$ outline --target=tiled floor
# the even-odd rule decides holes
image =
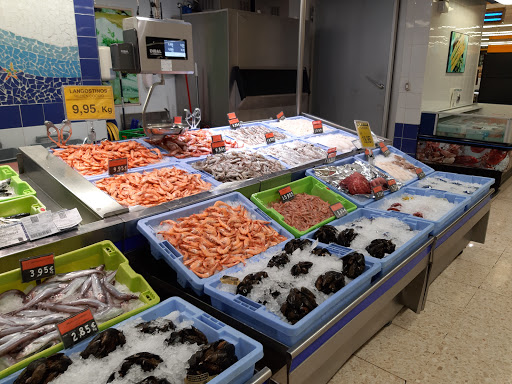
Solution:
[[[512,383],[512,247],[510,247],[512,234],[512,221],[509,216],[512,209],[512,179],[501,188],[499,195],[492,202],[486,245],[471,243],[464,251],[436,280],[430,288],[425,310],[419,315],[407,309],[402,311],[389,326],[382,329],[345,364],[332,379],[329,384],[361,384],[448,383],[452,384],[465,383],[484,383],[501,384]]]

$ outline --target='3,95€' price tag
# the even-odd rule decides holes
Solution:
[[[382,142],[380,142],[379,145],[381,149],[382,154],[386,157],[390,156],[391,153],[388,147]]]
[[[240,128],[241,124],[239,120],[234,112],[232,112],[227,114],[228,118],[228,122],[229,122],[231,129],[236,129]]]
[[[396,192],[399,190],[398,186],[395,179],[389,179],[388,181],[387,179],[388,188],[391,193]]]
[[[87,309],[57,324],[57,327],[64,345],[65,349],[69,348],[83,340],[97,333],[98,331],[98,326],[89,308]]]
[[[291,200],[295,197],[294,193],[292,191],[290,185],[279,190],[279,192],[281,199],[283,202],[284,203]]]
[[[378,200],[383,198],[384,196],[384,192],[382,186],[378,185],[378,186],[372,188],[372,190],[375,200]]]
[[[54,254],[49,254],[20,260],[21,276],[24,283],[36,280],[41,280],[41,279],[55,275]]]
[[[340,218],[346,216],[348,213],[346,209],[342,204],[343,203],[338,202],[330,206],[331,209],[336,218]]]
[[[414,169],[416,170],[415,171],[417,175],[420,180],[426,177],[426,176],[423,170],[421,170],[423,169],[418,167]]]
[[[335,147],[333,147],[328,149],[327,154],[326,163],[333,163],[336,159],[337,152],[337,148]]]

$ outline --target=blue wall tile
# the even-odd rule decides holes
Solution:
[[[82,79],[85,80],[96,80],[101,78],[100,73],[99,60],[95,59],[81,59],[80,62],[82,75]]]
[[[83,85],[102,85],[102,84],[101,80],[84,80],[83,83]]]
[[[400,137],[395,137],[393,141],[393,146],[398,149],[401,149],[402,143],[402,138]]]
[[[94,14],[94,0],[74,0],[74,7],[75,13],[82,14]]]
[[[76,14],[75,17],[76,22],[77,36],[92,37],[96,37],[95,20],[93,15],[84,15]]]
[[[402,146],[401,150],[409,154],[415,154],[416,152],[416,140],[407,139],[403,138],[405,139],[402,139]]]
[[[48,120],[53,122],[54,123],[60,123],[65,119],[64,108],[63,103],[48,103],[43,106],[45,120]]]
[[[22,118],[22,123],[24,127],[40,125],[44,125],[44,121],[43,104],[33,104],[31,105],[22,105],[20,106]]]
[[[403,132],[404,124],[402,123],[396,123],[395,126],[394,137],[403,137]]]
[[[81,59],[88,58],[98,59],[98,52],[97,39],[94,37],[78,37],[78,43],[79,55]]]
[[[19,106],[0,106],[0,129],[5,128],[16,128],[22,126]]]
[[[403,138],[412,139],[417,139],[418,131],[418,125],[406,124],[404,124],[403,137],[402,135]]]
[[[424,135],[433,135],[435,124],[436,114],[428,113],[422,113],[421,116],[421,120],[419,130],[419,134]]]

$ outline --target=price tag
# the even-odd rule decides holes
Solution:
[[[275,137],[273,132],[270,132],[265,134],[266,143],[268,144],[272,144],[276,142]]]
[[[175,116],[174,119],[174,124],[177,125],[181,125],[182,123],[182,117],[180,116]]]
[[[71,121],[78,120],[90,120],[115,119],[115,109],[113,91],[112,86],[63,86],[63,92],[66,115],[67,119]]]
[[[373,187],[372,190],[375,200],[378,200],[384,197],[384,192],[382,186],[378,185],[380,186]]]
[[[237,115],[233,112],[227,114],[229,123],[231,128],[232,129],[236,129],[240,128],[241,124],[236,116]]]
[[[348,213],[344,206],[343,207],[342,203],[338,202],[330,206],[330,208],[337,219],[347,215]]]
[[[0,239],[2,239],[0,243],[0,248],[3,248],[22,243],[26,242],[28,239],[26,234],[21,223],[15,223],[11,225],[0,226]]]
[[[283,202],[284,203],[291,200],[295,197],[294,193],[292,191],[290,186],[287,186],[287,187],[280,189],[279,192],[281,198]]]
[[[416,166],[415,171],[417,175],[420,180],[426,177],[425,173],[424,172],[421,168],[417,167]]]
[[[212,142],[211,146],[212,148],[212,154],[219,154],[224,153],[226,152],[225,143],[222,139],[221,141]]]
[[[374,157],[373,151],[370,149],[366,148],[365,151],[365,155],[366,155],[368,159],[373,159]]]
[[[89,308],[67,319],[62,322],[57,324],[57,327],[64,345],[65,349],[69,348],[83,340],[97,333],[98,331],[98,326]]]
[[[59,230],[53,221],[52,213],[50,211],[46,211],[38,214],[25,217],[20,220],[28,236],[31,241],[51,235],[59,232]]]
[[[313,126],[313,133],[315,134],[319,134],[323,133],[323,126],[321,121],[319,120],[317,120],[312,122]]]
[[[390,155],[391,153],[388,147],[382,142],[380,142],[379,145],[381,149],[381,151],[385,157],[391,156]]]
[[[335,161],[337,153],[337,148],[335,147],[333,147],[328,149],[327,154],[326,163],[332,163]]]
[[[372,133],[368,122],[364,121],[354,120],[355,124],[358,135],[361,143],[364,148],[373,148],[376,146],[375,145]]]
[[[281,112],[277,114],[277,119],[281,121],[284,120],[285,120],[286,117],[285,116],[283,111],[281,111]]]
[[[396,183],[395,179],[389,179],[388,181],[387,179],[388,188],[391,193],[396,192],[399,190],[398,185]]]
[[[53,213],[52,218],[54,223],[59,230],[64,230],[72,228],[78,225],[82,220],[81,216],[76,207],[75,209],[69,210],[64,210]]]
[[[21,272],[22,282],[26,283],[31,281],[38,280],[55,275],[54,254],[49,254],[45,255],[23,259],[20,260],[20,266]]]
[[[126,158],[122,158],[118,159],[108,160],[108,171],[109,175],[112,175],[127,172],[128,168],[128,159]]]

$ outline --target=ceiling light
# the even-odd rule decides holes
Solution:
[[[496,2],[506,5],[512,5],[512,0],[496,0]]]

